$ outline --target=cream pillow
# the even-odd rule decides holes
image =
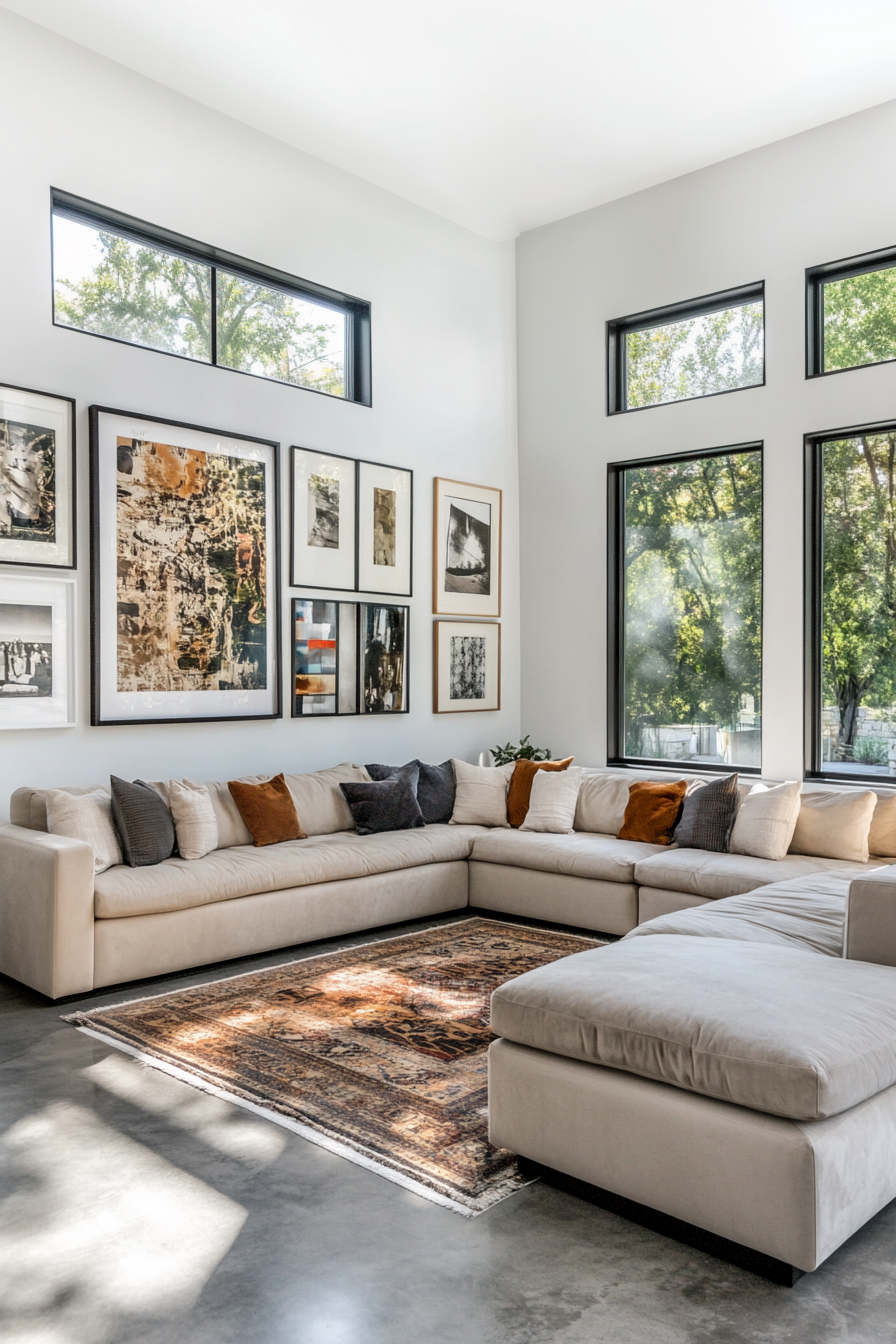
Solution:
[[[179,781],[173,779],[167,782],[167,800],[176,831],[178,855],[185,860],[197,860],[217,848],[218,838],[217,820],[209,793],[205,785],[186,779]]]
[[[789,852],[866,863],[869,857],[869,832],[877,798],[871,790],[851,791],[813,791],[802,795],[800,809]]]
[[[736,816],[729,843],[730,852],[774,860],[784,859],[792,840],[800,809],[801,783],[789,782],[774,787],[757,784],[745,798]]]
[[[896,794],[892,795],[878,795],[872,818],[868,841],[869,851],[872,856],[896,857]]]
[[[455,805],[450,824],[475,824],[493,827],[510,827],[507,817],[506,798],[509,784],[516,762],[500,767],[478,767],[453,758],[456,783]]]
[[[47,791],[46,798],[48,832],[86,842],[93,848],[95,875],[123,862],[121,847],[112,817],[110,794],[101,789],[79,795],[56,789]]]
[[[629,798],[629,788],[633,778],[624,776],[583,774],[578,796],[574,824],[576,830],[616,836],[622,824],[625,811]]]
[[[582,768],[573,767],[563,771],[552,772],[541,770],[536,772],[533,779],[528,812],[519,830],[568,834],[572,832],[582,774]]]

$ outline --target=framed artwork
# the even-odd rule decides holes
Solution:
[[[435,614],[498,617],[501,613],[501,554],[502,490],[435,477],[434,497],[433,610]]]
[[[291,585],[299,587],[352,591],[356,589],[357,546],[356,541],[356,463],[354,459],[293,446],[291,450],[291,498],[290,521],[291,547]]]
[[[460,622],[443,620],[434,622],[434,713],[489,711],[500,710],[501,628],[497,622]]]
[[[357,603],[318,599],[292,599],[293,653],[292,717],[303,717],[354,714],[358,713]]]
[[[70,728],[76,724],[75,591],[75,579],[14,577],[3,574],[0,578],[0,729]]]
[[[0,563],[73,569],[76,565],[75,468],[75,400],[0,384]]]
[[[359,603],[359,712],[363,714],[406,713],[409,708],[408,681],[409,607],[378,603]]]
[[[278,537],[278,443],[95,406],[90,408],[91,526],[92,724],[149,723],[280,717]]]
[[[412,499],[413,471],[360,460],[358,464],[357,489],[358,520],[357,535],[358,558],[357,585],[359,591],[400,596],[412,596]]]

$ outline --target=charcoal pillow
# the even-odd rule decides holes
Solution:
[[[425,824],[447,824],[450,820],[454,809],[456,788],[454,769],[450,759],[439,765],[430,765],[417,760],[408,764],[418,768],[417,798]],[[408,767],[398,767],[376,764],[365,766],[373,781],[381,781],[389,779]]]
[[[170,857],[175,850],[176,836],[174,824],[169,810],[159,793],[141,779],[131,783],[113,775],[110,778],[112,815],[120,839],[125,862],[133,867],[154,865]]]
[[[717,852],[727,852],[731,834],[740,803],[738,788],[738,773],[726,777],[707,784],[686,796],[683,806],[681,817],[674,831],[674,840],[679,847],[700,849]]]
[[[414,762],[384,780],[360,783],[340,783],[339,787],[345,797],[360,835],[423,827],[425,824],[417,797],[418,770]]]

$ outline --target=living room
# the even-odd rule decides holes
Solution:
[[[347,11],[336,60],[332,17],[303,6],[185,6],[15,0],[0,7],[6,193],[0,379],[0,1317],[9,1340],[88,1344],[196,1339],[321,1342],[868,1341],[890,1338],[896,1099],[896,930],[885,914],[896,895],[896,650],[892,590],[896,353],[891,14],[870,2],[851,21],[797,4],[742,21],[695,4],[642,16],[599,11]],[[640,1013],[676,1012],[682,1058],[639,1055],[635,1036],[609,1039],[635,995]],[[700,1055],[706,1036],[754,1051],[747,1077]],[[583,1016],[575,1041],[563,1037],[561,1000]]]

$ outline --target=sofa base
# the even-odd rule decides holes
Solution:
[[[633,884],[578,877],[507,865],[469,860],[469,902],[479,908],[621,936],[634,928],[638,921],[637,887]]]
[[[660,916],[710,903],[712,899],[681,892],[647,886],[641,886],[638,890],[638,924],[642,924]]]

